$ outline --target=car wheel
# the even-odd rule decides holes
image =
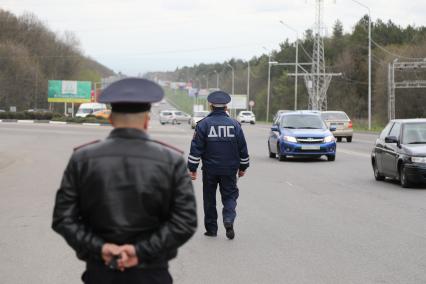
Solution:
[[[163,122],[161,122],[161,125],[165,125],[165,123]]]
[[[329,161],[335,161],[336,157],[336,155],[327,155],[328,162]]]
[[[252,121],[252,122],[249,123],[253,125],[256,123]]]
[[[373,161],[373,166],[374,176],[377,181],[381,181],[385,180],[385,176],[384,176],[380,173],[378,168],[375,161],[374,163]]]
[[[278,160],[281,161],[286,161],[287,159],[286,155],[282,155],[281,153],[278,153]]]
[[[277,145],[277,152],[278,160],[281,161],[285,161],[287,159],[286,155],[281,154],[280,147],[278,143]]]
[[[411,185],[409,181],[407,179],[406,173],[406,169],[404,165],[402,165],[400,166],[399,175],[400,183],[403,188],[409,188]]]
[[[342,137],[337,137],[337,142],[342,142]]]
[[[348,136],[350,137],[346,137],[346,141],[349,143],[353,142],[352,141],[352,136]]]
[[[276,154],[271,152],[269,143],[268,141],[268,146],[269,158],[276,158]]]

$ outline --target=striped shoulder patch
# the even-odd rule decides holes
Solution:
[[[74,148],[73,150],[76,151],[86,146],[98,143],[102,140],[95,140],[90,142],[89,142],[81,145]]]

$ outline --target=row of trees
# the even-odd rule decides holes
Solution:
[[[83,55],[78,41],[74,34],[67,32],[62,35],[55,34],[33,14],[28,14],[18,17],[11,13],[0,9],[0,108],[9,108],[9,106],[17,106],[18,110],[23,110],[31,108],[47,108],[47,80],[72,80],[99,81],[101,77],[113,75],[112,71],[93,60]]]
[[[358,21],[351,32],[345,34],[341,22],[337,21],[334,26],[332,35],[324,39],[326,63],[328,72],[342,72],[343,76],[333,78],[328,93],[328,110],[344,110],[352,117],[359,120],[366,119],[368,114],[368,17],[365,16]],[[385,22],[378,20],[372,24],[373,44],[372,96],[373,116],[374,121],[383,124],[387,119],[387,72],[388,63],[403,55],[404,59],[426,57],[426,27],[409,26],[405,28],[398,26],[391,21]],[[231,64],[235,70],[235,94],[247,94],[247,71],[248,63],[239,59],[232,59],[228,62],[211,64],[199,64],[194,66],[178,68],[172,72],[158,72],[148,73],[147,77],[176,81],[193,81],[196,87],[201,83],[202,87],[206,87],[206,75],[209,79],[210,87],[216,87],[216,76],[215,71],[220,73],[220,88],[227,91],[231,92],[231,70],[226,64]],[[294,77],[287,76],[295,69],[277,66],[273,66],[271,73],[271,115],[279,109],[294,109]],[[256,102],[255,111],[260,120],[266,118],[266,107],[268,64],[269,56],[265,54],[259,57],[254,57],[250,60],[251,72],[250,98]],[[397,117],[417,117],[426,115],[426,98],[422,90],[408,90],[397,93]],[[273,61],[284,62],[294,62],[296,49],[295,43],[285,40],[278,49],[273,51],[271,57]],[[299,44],[299,62],[312,62],[311,56],[314,40],[314,35],[311,30],[307,30]],[[308,94],[304,84],[304,80],[299,80],[298,109],[308,109]],[[426,78],[425,72],[417,71],[409,74],[410,78]]]

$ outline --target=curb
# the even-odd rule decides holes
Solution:
[[[10,123],[29,124],[44,124],[63,125],[75,125],[94,126],[111,126],[110,124],[106,123],[81,123],[71,122],[59,121],[39,120],[25,120],[7,119],[2,119],[1,121],[0,119],[0,123]]]

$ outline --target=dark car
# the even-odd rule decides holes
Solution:
[[[372,152],[371,158],[375,179],[381,181],[387,177],[399,180],[402,187],[409,187],[414,184],[426,183],[426,119],[406,119],[402,120],[391,120],[381,133]]]
[[[280,161],[286,160],[289,157],[309,157],[318,158],[325,155],[329,161],[334,161],[336,156],[336,139],[326,125],[318,113],[308,112],[299,112],[294,112],[281,114],[280,118],[276,121],[272,127],[268,142],[269,157],[274,159],[277,155]]]

